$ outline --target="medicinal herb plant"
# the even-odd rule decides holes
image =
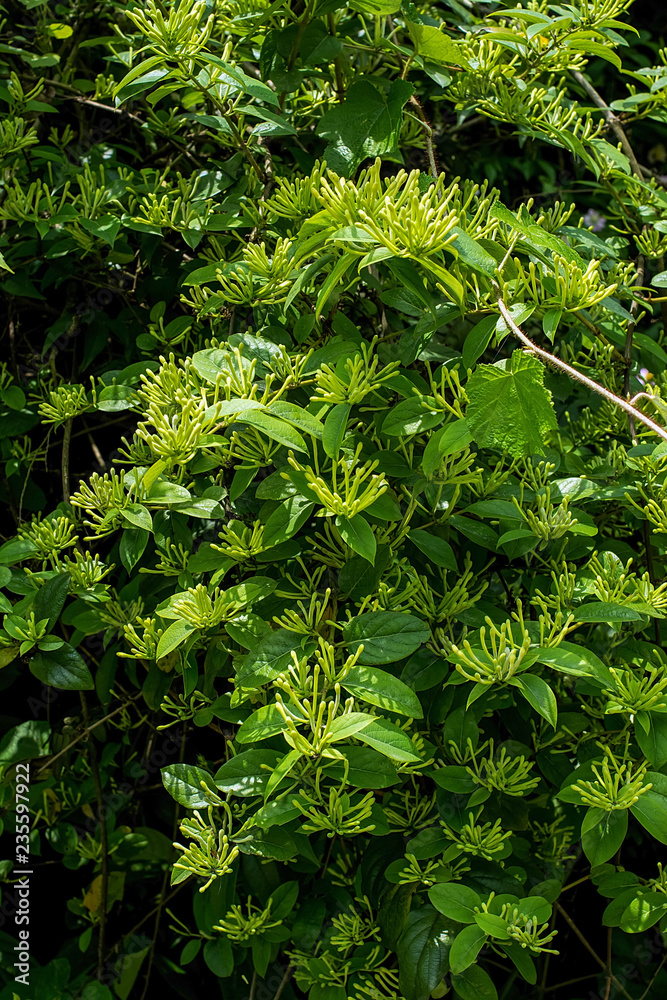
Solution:
[[[0,929],[2,1000],[99,1000],[212,995],[249,1000],[515,1000],[550,996],[645,999],[664,995],[667,915],[667,660],[661,641],[667,609],[667,294],[667,53],[640,0],[533,1],[508,9],[492,0],[446,0],[421,7],[406,0],[101,0],[6,0],[0,7],[0,282],[7,314],[0,380],[2,499],[14,520],[0,549],[0,682],[7,704],[0,750],[4,816],[3,914],[11,913],[16,764],[31,764],[27,835],[36,898],[49,885],[28,986],[15,980],[12,927]]]

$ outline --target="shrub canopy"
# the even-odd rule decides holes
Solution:
[[[34,895],[66,905],[65,927],[34,913],[30,983],[15,981],[15,933],[0,930],[1,999],[47,997],[60,1000],[218,995],[256,1000],[516,1000],[544,995],[582,968],[567,997],[651,997],[667,987],[661,956],[667,919],[667,885],[660,862],[667,839],[667,660],[660,641],[666,606],[667,465],[665,315],[667,55],[624,0],[579,0],[504,8],[487,0],[447,0],[421,8],[404,0],[198,0],[59,4],[24,0],[6,4],[0,48],[1,286],[7,305],[7,347],[0,373],[1,494],[16,523],[0,548],[0,681],[7,703],[0,753],[3,805],[11,811],[30,762],[29,809],[17,809],[17,855],[10,822],[2,871],[7,889],[30,857]]]

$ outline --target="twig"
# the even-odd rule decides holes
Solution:
[[[621,354],[615,346],[613,346],[603,332],[593,323],[579,311],[575,311],[574,314],[580,322],[604,344],[608,347],[612,345],[612,353],[616,360],[624,363],[625,359],[623,354]]]
[[[91,739],[89,746],[89,751],[91,770],[94,784],[100,833],[101,857],[101,888],[99,910],[99,927],[96,976],[98,980],[102,979],[104,968],[104,952],[108,896],[109,874],[109,867],[108,832],[96,748]],[[82,711],[87,733],[90,734],[88,707],[84,692],[79,691]]]
[[[149,953],[144,986],[140,1000],[145,1000],[148,991],[154,960],[159,927],[165,903],[165,894],[170,871],[169,862],[165,867],[161,888],[155,913],[155,919],[152,939]],[[177,802],[175,806],[171,840],[175,841],[178,828],[179,812],[179,804]],[[184,721],[182,729],[182,735],[180,751],[180,763],[183,763],[185,751],[187,725]]]
[[[578,977],[561,982],[545,988],[545,992],[551,992],[561,988],[579,983],[593,978],[597,978],[598,973],[594,973],[584,976]]]
[[[576,381],[584,385],[634,417],[634,419],[642,423],[667,442],[667,430],[659,425],[633,406],[627,401],[581,373],[559,358],[537,345],[527,337],[514,321],[501,295],[500,290],[496,284],[497,301],[500,312],[507,325],[522,344],[538,357],[569,375]]]
[[[559,902],[555,902],[555,906],[557,910],[565,920],[568,925],[589,953],[601,968],[606,972],[607,968],[606,963],[600,958],[571,918],[563,908]],[[632,1000],[632,998],[625,989],[620,981],[610,972],[611,980],[628,1000]]]
[[[639,306],[638,300],[634,298],[630,308],[631,318],[627,326],[624,350],[624,359],[625,367],[623,387],[623,393],[626,399],[630,397],[630,377],[632,362],[633,336],[636,324],[636,317]],[[642,287],[644,283],[645,269],[645,257],[639,253],[637,260],[637,272],[635,285]],[[628,421],[629,429],[631,437],[634,441],[636,436],[635,421],[633,416],[629,414]]]
[[[37,771],[37,776],[45,769],[52,766],[55,761],[69,751],[75,744],[88,735],[91,731],[104,723],[126,708],[133,702],[143,696],[141,691],[131,698],[128,702],[124,702],[121,706],[91,725],[87,727],[65,747],[54,756],[46,760]]]
[[[633,173],[643,181],[643,172],[635,156],[634,152],[620,121],[601,96],[583,75],[580,71],[573,70],[572,75],[595,104],[601,110],[605,120],[622,146],[624,152],[628,159]]]
[[[607,945],[606,968],[606,983],[604,1000],[609,1000],[611,988],[612,974],[612,942],[613,928],[609,927],[607,931]]]
[[[69,476],[70,443],[72,430],[73,418],[71,417],[65,421],[63,433],[61,471],[63,498],[66,504],[70,502]]]
[[[189,878],[177,885],[169,895],[164,898],[146,914],[128,931],[123,934],[118,943],[108,950],[105,957],[108,962],[111,955],[118,947],[119,943],[129,938],[131,939],[136,932],[160,909],[165,907],[183,888],[192,884]]]
[[[649,995],[652,987],[658,975],[667,961],[667,951],[663,956],[656,970],[647,986],[646,990],[643,992],[639,1000],[645,1000]]]
[[[433,140],[433,131],[431,126],[427,119],[422,107],[416,96],[412,95],[410,98],[410,102],[415,108],[421,123],[425,138],[430,170],[434,180],[437,180],[440,173],[435,155]]]
[[[283,978],[273,999],[274,1000],[279,1000],[281,995],[288,983],[293,971],[291,966],[288,966]]]
[[[561,895],[565,891],[575,887],[580,884],[589,880],[590,876],[586,875],[574,882],[565,885],[561,890]]]

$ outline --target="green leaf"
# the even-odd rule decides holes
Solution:
[[[656,713],[636,713],[634,729],[638,745],[654,769],[659,770],[667,763],[667,715]]]
[[[333,742],[337,742],[348,739],[356,735],[360,731],[374,721],[374,716],[365,713],[355,712],[349,712],[333,720],[329,730],[333,737]]]
[[[495,314],[485,317],[477,323],[467,335],[463,345],[462,358],[464,369],[471,369],[487,348],[496,330],[497,317]]]
[[[410,614],[399,612],[371,612],[352,619],[343,627],[343,637],[352,654],[362,643],[364,647],[357,662],[368,665],[391,663],[411,655],[430,637],[430,630],[421,620]]]
[[[294,536],[306,522],[314,509],[315,503],[300,495],[295,495],[286,499],[271,513],[264,526],[262,541],[265,548],[269,548],[288,540]]]
[[[399,988],[405,1000],[428,1000],[432,992],[449,970],[449,957],[456,926],[427,903],[409,914],[404,931],[398,941],[396,949],[398,957],[399,971]]]
[[[256,710],[249,718],[245,720],[236,734],[236,743],[255,743],[280,734],[286,725],[275,704],[271,703]]]
[[[350,518],[339,515],[336,519],[336,526],[345,544],[371,564],[374,563],[377,549],[375,537],[371,527],[362,514],[356,514]]]
[[[651,892],[640,894],[640,890],[637,890],[637,896],[628,904],[621,917],[620,928],[627,933],[641,933],[653,926],[667,913],[667,899],[663,893]]]
[[[508,683],[519,689],[531,706],[556,729],[557,723],[557,704],[555,696],[548,684],[541,678],[531,674],[524,673],[510,678]]]
[[[346,272],[356,259],[354,255],[345,252],[338,260],[328,275],[319,291],[315,309],[315,315],[316,319],[320,317],[327,303],[330,296],[336,287],[341,281]]]
[[[411,907],[412,898],[415,892],[415,886],[409,884],[397,885],[391,885],[382,893],[381,904],[377,917],[377,922],[381,932],[381,943],[395,951],[397,942],[405,926]]]
[[[59,573],[42,584],[35,598],[31,609],[34,613],[36,621],[48,620],[47,631],[51,631],[56,623],[65,603],[71,581],[69,573]]]
[[[406,763],[420,762],[421,758],[415,751],[415,745],[403,730],[383,719],[371,719],[368,725],[362,727],[356,735],[358,739],[372,747],[391,759]]]
[[[280,420],[263,410],[251,409],[236,416],[235,422],[249,424],[259,430],[273,440],[286,447],[307,454],[307,449],[305,441],[302,436],[293,426]]]
[[[471,924],[475,918],[475,907],[481,908],[482,900],[474,890],[462,884],[454,883],[442,883],[433,886],[428,890],[429,899],[439,912],[453,920],[463,924]]]
[[[630,809],[632,814],[651,835],[661,844],[667,845],[667,777],[655,771],[647,771],[645,783],[651,783],[653,787],[641,794],[638,800]]]
[[[341,681],[342,686],[351,694],[370,704],[416,719],[423,718],[423,711],[416,693],[400,680],[392,675],[375,667],[357,665],[351,668]]]
[[[631,608],[620,604],[600,602],[591,602],[577,608],[573,613],[574,621],[585,623],[610,623],[618,621],[637,621],[642,617],[638,612]]]
[[[43,756],[49,753],[48,747],[51,731],[51,725],[45,720],[28,720],[6,731],[0,740],[0,763],[10,764]]]
[[[337,748],[345,759],[348,765],[346,773],[344,762],[338,760],[326,767],[326,774],[337,781],[345,780],[355,788],[376,789],[387,787],[397,782],[398,775],[395,767],[390,760],[370,747],[348,746],[342,746]]]
[[[439,537],[422,529],[414,529],[409,532],[408,537],[427,558],[437,565],[454,572],[459,572],[453,550],[450,544]]]
[[[64,643],[58,649],[40,652],[34,656],[29,665],[31,673],[44,683],[50,686],[65,690],[93,690],[95,686],[90,670],[79,653],[69,643]]]
[[[292,661],[291,652],[300,650],[303,637],[285,630],[272,632],[252,649],[241,661],[237,671],[237,683],[244,687],[258,687],[275,679]]]
[[[161,769],[162,781],[167,792],[180,804],[190,809],[198,809],[207,807],[212,802],[211,795],[207,796],[202,784],[216,797],[218,793],[213,780],[207,771],[193,765],[178,763]]]
[[[333,407],[327,416],[325,421],[322,441],[324,450],[327,456],[333,460],[337,459],[345,434],[348,419],[351,408],[350,404],[340,403]]]
[[[582,823],[582,846],[584,853],[592,866],[600,865],[610,860],[620,848],[626,836],[628,825],[628,815],[627,810],[614,810],[609,812],[596,808],[589,808]]]
[[[459,260],[472,269],[488,277],[493,277],[497,271],[498,263],[494,257],[476,240],[458,226],[454,226],[451,231],[458,237],[452,245],[452,249],[458,253]]]
[[[203,951],[203,957],[207,966],[214,975],[220,978],[225,978],[232,975],[234,966],[234,957],[231,943],[226,936],[220,935],[216,939],[206,941]],[[197,939],[196,943],[201,945],[201,939]]]
[[[425,475],[429,477],[435,472],[444,458],[463,450],[471,443],[472,437],[468,423],[463,418],[449,423],[435,434],[430,436],[428,443],[424,451],[422,462],[422,468]]]
[[[514,352],[511,358],[492,365],[479,365],[465,386],[469,401],[466,416],[474,439],[482,447],[497,448],[516,458],[544,452],[544,441],[549,432],[556,429],[557,424],[551,400],[551,394],[543,385],[544,367],[537,359],[520,350]]]
[[[160,659],[167,655],[190,638],[196,630],[196,627],[185,621],[177,620],[170,624],[159,639],[156,654],[156,659]]]
[[[498,1000],[498,994],[495,986],[488,973],[478,965],[467,967],[461,974],[452,976],[452,986],[456,996],[463,1000]]]
[[[558,671],[574,676],[589,676],[597,679],[607,686],[613,689],[615,685],[614,680],[608,669],[594,652],[582,646],[565,641],[557,646],[539,650],[538,662],[549,666]]]
[[[406,21],[407,28],[415,46],[417,53],[425,59],[443,65],[468,66],[467,61],[457,42],[437,27],[410,21]]]
[[[142,504],[131,504],[126,507],[121,509],[120,513],[122,517],[136,527],[151,532],[153,528],[151,515],[149,510]]]
[[[509,944],[503,943],[499,944],[500,949],[509,957],[524,980],[533,986],[537,982],[537,971],[534,963],[532,959],[522,947],[516,941]]]
[[[269,404],[267,412],[277,415],[281,419],[317,439],[322,441],[324,428],[322,424],[313,414],[299,406],[283,400],[277,400]]]
[[[386,93],[379,90],[366,78],[354,83],[347,92],[344,102],[331,108],[325,113],[316,129],[317,135],[330,141],[323,154],[329,168],[342,175],[349,176],[365,158],[379,156],[395,152],[402,123],[402,109],[413,93],[412,85],[403,80],[395,80],[389,87]]]
[[[346,593],[356,602],[375,592],[391,558],[391,554],[388,546],[382,545],[377,547],[375,560],[373,564],[359,556],[355,556],[342,567],[338,576],[338,584],[341,592]]]
[[[434,401],[428,397],[417,396],[404,400],[396,406],[389,410],[383,422],[382,433],[387,435],[401,437],[409,435],[419,434],[441,423],[446,418],[446,412],[442,409],[431,408],[427,404]]]
[[[276,764],[272,774],[267,784],[264,795],[265,801],[270,797],[280,784],[290,773],[298,762],[302,759],[303,755],[302,751],[298,750],[291,750]]]
[[[259,749],[251,749],[234,756],[219,768],[213,779],[217,788],[226,793],[241,796],[256,796],[263,795],[273,769],[280,756],[277,752]]]
[[[0,548],[0,565],[12,565],[25,559],[32,558],[37,552],[37,547],[30,539],[24,538],[13,538],[3,544]]]
[[[476,923],[472,923],[459,932],[452,945],[450,956],[450,966],[453,974],[460,975],[473,964],[477,956],[487,939],[487,935]]]
[[[126,528],[122,533],[119,548],[120,559],[122,564],[130,573],[143,554],[150,538],[150,533],[144,529],[140,528]]]

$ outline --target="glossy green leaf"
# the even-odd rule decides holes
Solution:
[[[362,514],[356,514],[351,517],[337,516],[336,521],[336,526],[345,544],[369,563],[374,564],[377,548],[375,536],[369,523]]]
[[[449,969],[449,955],[455,932],[455,926],[432,907],[427,904],[409,914],[406,926],[398,941],[396,949],[399,963],[399,983],[401,992],[406,1000],[427,1000],[433,990],[441,981]]]
[[[197,809],[206,808],[218,795],[214,782],[210,774],[201,768],[188,764],[178,763],[162,768],[161,773],[163,784],[169,794],[181,805],[189,809]]]
[[[405,613],[383,612],[370,612],[352,619],[344,626],[343,637],[351,652],[355,652],[361,644],[364,648],[357,661],[361,664],[381,664],[390,663],[410,655],[429,638],[429,629],[418,617]]]
[[[95,685],[89,668],[80,654],[69,643],[63,643],[59,648],[41,652],[37,652],[30,662],[30,672],[43,683],[53,687],[65,690],[82,691],[93,690]]]
[[[413,718],[423,718],[423,711],[417,695],[399,679],[375,667],[358,665],[350,668],[342,681],[343,687],[352,695],[370,704]]]

